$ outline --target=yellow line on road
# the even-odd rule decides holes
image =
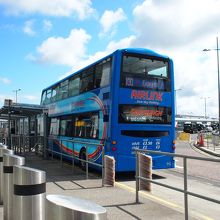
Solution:
[[[165,205],[166,207],[171,208],[175,210],[184,214],[184,208],[176,204],[165,200],[156,196],[152,195],[146,192],[140,191],[139,190],[139,195],[141,195],[141,196],[151,200],[155,202],[159,202],[161,205]],[[197,212],[193,211],[190,212],[193,217],[205,220],[214,220],[214,219]],[[135,193],[137,193],[136,192],[135,188],[133,188],[124,184],[117,182],[115,182],[115,185],[130,192]]]

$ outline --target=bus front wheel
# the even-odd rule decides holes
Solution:
[[[86,170],[86,162],[85,163],[86,160],[86,150],[84,149],[83,148],[80,152],[80,159],[85,160],[85,161],[80,161],[80,167],[83,169],[81,170]]]

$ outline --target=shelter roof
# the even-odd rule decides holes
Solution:
[[[43,109],[45,109],[45,106],[32,104],[18,103],[12,103],[10,106],[8,105],[5,106],[5,105],[1,108],[0,109],[0,119],[8,119],[8,113],[10,113],[10,115],[11,119],[15,119],[29,117],[37,115],[43,113]]]

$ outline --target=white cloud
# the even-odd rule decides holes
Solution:
[[[169,47],[174,46],[180,46],[184,44],[190,43],[200,37],[205,35],[209,35],[210,32],[219,30],[218,20],[220,19],[219,9],[220,11],[220,1],[212,0],[208,1],[206,0],[202,0],[198,2],[189,0],[173,1],[174,0],[158,1],[146,0],[141,4],[136,6],[133,11],[134,19],[134,23],[133,28],[140,36],[139,40],[143,42],[144,41],[153,46],[164,46],[165,44]]]
[[[120,8],[115,11],[107,10],[106,10],[102,16],[100,20],[100,23],[102,27],[102,30],[99,35],[101,37],[106,35],[107,34],[114,35],[114,34],[116,30],[115,30],[117,23],[121,22],[125,20],[126,20],[126,16],[122,8]]]
[[[197,115],[204,115],[204,101],[199,97],[212,97],[208,100],[207,115],[218,116],[217,72],[216,55],[215,51],[211,51],[206,53],[201,51],[205,48],[216,48],[216,41],[215,37],[220,29],[219,21],[220,17],[220,2],[213,0],[208,1],[202,0],[198,3],[190,0],[184,0],[178,1],[168,0],[164,1],[160,0],[156,1],[146,0],[134,8],[133,13],[134,18],[132,26],[135,31],[136,35],[132,35],[117,41],[111,41],[104,49],[93,54],[88,54],[86,48],[91,37],[84,29],[73,29],[68,37],[51,37],[44,41],[38,48],[38,57],[34,56],[30,54],[29,56],[32,60],[67,65],[73,68],[65,76],[101,58],[119,48],[134,47],[143,47],[148,48],[169,56],[174,59],[175,81],[175,88],[181,88],[182,90],[177,92],[177,101],[178,113],[191,113]],[[117,19],[116,12],[123,14],[119,9],[110,13],[105,12],[100,21],[103,28],[102,34],[106,34],[111,35],[116,24],[126,18],[122,16]]]
[[[216,48],[215,41],[220,29],[219,21],[220,17],[220,1],[210,0],[211,1],[202,0],[198,2],[189,0],[174,1],[172,0],[160,1],[146,0],[136,6],[133,11],[134,19],[132,26],[136,33],[136,37],[131,46],[138,47],[144,47],[152,49],[169,56],[174,59],[175,81],[175,87],[183,89],[177,92],[177,101],[178,113],[187,113],[191,112],[195,115],[204,115],[204,101],[199,97],[212,97],[209,101],[209,105],[207,105],[207,115],[218,116],[218,106],[217,75],[217,69],[216,54],[214,50],[206,53],[202,51],[205,47],[212,48]]]
[[[36,34],[36,33],[33,28],[34,28],[34,25],[35,21],[33,20],[30,20],[26,21],[23,28],[23,32],[28,35],[31,36],[35,36]]]
[[[105,50],[96,52],[96,53],[92,55],[88,55],[83,58],[85,59],[79,59],[79,62],[74,65],[71,70],[63,74],[59,77],[59,80],[64,78],[78,70],[106,56],[110,54],[116,50],[121,48],[125,48],[130,47],[132,43],[135,38],[134,36],[132,36],[122,39],[119,41],[118,42],[112,41],[108,44]]]
[[[72,66],[76,65],[83,60],[86,55],[86,45],[91,38],[91,36],[87,34],[85,30],[81,29],[75,29],[71,30],[70,34],[67,38],[59,37],[51,37],[44,41],[37,49],[38,55],[40,56],[36,57],[32,56],[34,55],[28,55],[29,58],[36,61],[45,63],[49,63],[65,65]]]
[[[0,75],[0,83],[6,84],[10,84],[11,82],[11,80],[5,77],[1,77]]]
[[[110,42],[107,46],[107,51],[112,51],[113,53],[113,51],[118,49],[131,47],[134,43],[134,42],[136,39],[137,38],[134,35],[124,38],[117,42],[113,41]]]
[[[43,20],[43,29],[47,32],[51,31],[51,30],[53,26],[51,22],[52,21],[47,20]]]
[[[55,0],[51,1],[39,0],[27,0],[0,0],[0,4],[5,6],[7,14],[19,15],[22,14],[36,14],[36,13],[45,15],[50,16],[63,16],[67,17],[72,16],[77,16],[80,20],[84,19],[88,17],[96,11],[92,8],[92,4],[91,0]]]

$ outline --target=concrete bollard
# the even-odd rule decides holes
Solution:
[[[152,158],[151,156],[140,153],[138,154],[139,168],[139,176],[146,178],[151,180],[152,178]],[[143,180],[140,179],[140,184],[139,189],[142,190],[151,191],[151,182],[147,181],[147,182]]]
[[[43,171],[23,166],[14,166],[14,172],[13,176],[14,184],[14,196],[13,205],[14,209],[13,210],[14,220],[45,220],[45,213],[46,179],[46,173]]]
[[[4,210],[4,220],[13,220],[13,193],[13,170],[14,170],[13,166],[16,165],[24,165],[25,161],[25,159],[26,158],[15,155],[8,154],[4,154],[3,160],[3,164],[4,182],[4,187],[3,185],[4,192],[3,196]]]
[[[4,187],[3,189],[4,184],[3,179],[3,156],[5,153],[13,155],[12,154],[14,153],[13,150],[7,149],[7,146],[5,145],[1,145],[0,150],[0,205],[4,204],[3,203],[3,193]]]
[[[104,156],[104,184],[110,185],[113,186],[115,185],[115,161],[114,157],[109,156],[105,155],[107,156]]]
[[[46,200],[46,219],[49,220],[102,220],[106,220],[107,218],[107,212],[105,208],[101,206],[87,200],[85,200],[73,197],[61,195],[47,195]]]

